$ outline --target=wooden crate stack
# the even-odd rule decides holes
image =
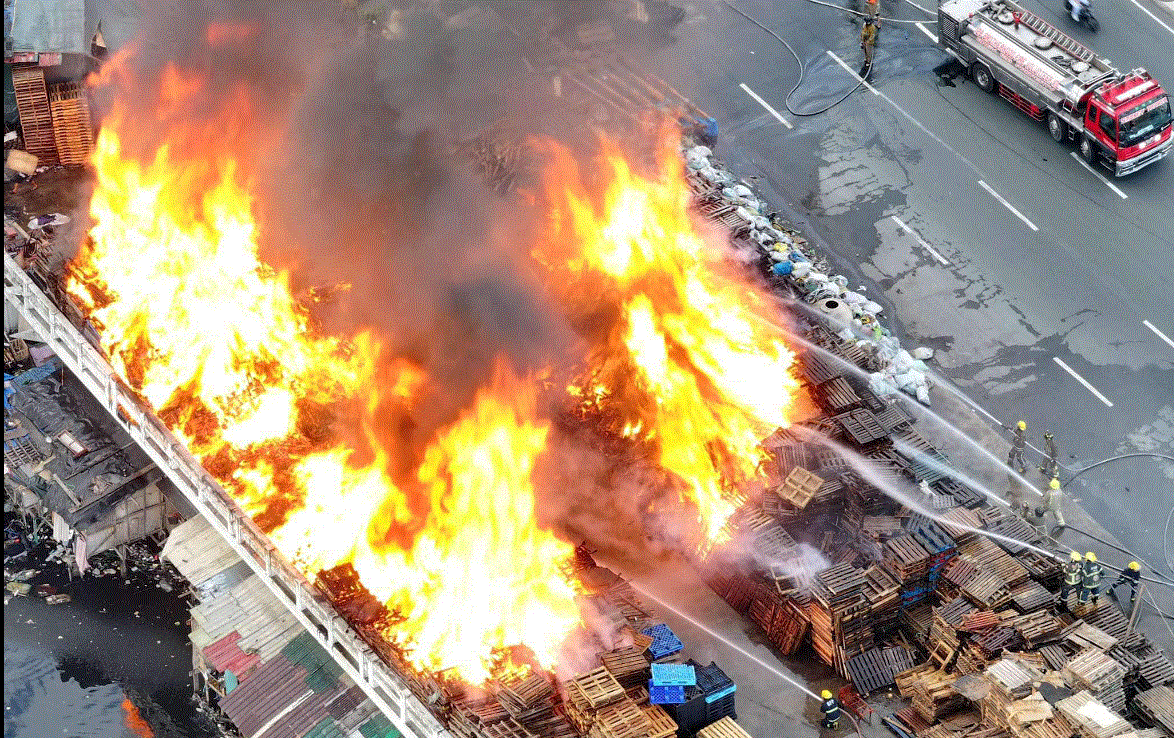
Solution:
[[[548,675],[535,672],[527,676],[504,680],[498,683],[496,692],[498,700],[513,720],[520,724],[532,735],[550,736],[555,738],[575,734],[574,728],[555,708],[556,690]]]
[[[669,738],[676,735],[678,727],[676,723],[660,705],[648,705],[641,707],[649,721],[650,727],[648,738]]]
[[[1123,683],[1126,669],[1113,658],[1096,648],[1089,648],[1074,656],[1066,663],[1061,672],[1072,687],[1087,690],[1097,701],[1118,712],[1123,712],[1125,708],[1125,697]]]
[[[1074,727],[1081,738],[1111,738],[1129,731],[1132,726],[1123,718],[1098,701],[1087,691],[1082,691],[1056,702],[1056,708],[1069,722]]]
[[[1034,683],[1043,678],[1041,674],[1012,658],[1003,658],[991,664],[985,671],[985,678],[990,687],[986,695],[980,701],[981,714],[985,723],[1004,727],[1013,732],[1010,704],[1032,695]]]
[[[1166,731],[1168,735],[1174,735],[1174,689],[1169,686],[1157,686],[1138,694],[1134,701],[1135,709],[1147,723],[1154,727]]]
[[[923,664],[895,675],[894,680],[901,695],[910,700],[913,709],[921,719],[930,725],[945,716],[957,711],[965,706],[965,699],[951,688],[956,677],[930,664]]]
[[[54,85],[50,91],[49,97],[54,137],[59,163],[67,165],[80,165],[86,162],[93,148],[93,127],[91,121],[88,97],[84,85],[77,83],[64,83]]]
[[[1007,620],[1005,624],[1015,630],[1028,648],[1034,649],[1045,643],[1059,640],[1064,629],[1064,623],[1047,611],[1040,610],[1015,617]]]
[[[523,728],[514,721],[498,700],[491,696],[478,697],[466,696],[453,702],[450,710],[448,725],[450,731],[459,738],[487,738],[490,734],[487,730],[493,725],[500,723],[508,723],[495,730],[495,738],[525,738],[526,734]]]
[[[900,583],[882,566],[874,565],[865,570],[862,591],[870,606],[873,627],[878,637],[883,638],[889,636],[897,629],[900,601]]]
[[[594,724],[598,713],[602,708],[624,700],[631,702],[622,685],[602,666],[577,677],[566,683],[566,716],[581,735],[585,735]]]
[[[720,719],[712,724],[701,729],[697,733],[697,738],[751,738],[751,736],[735,722],[732,718],[727,716]]]
[[[25,150],[39,158],[41,164],[53,164],[58,161],[53,129],[53,118],[45,82],[44,69],[37,67],[13,68],[13,82],[23,135]]]
[[[901,583],[901,607],[906,608],[918,604],[927,598],[930,593],[928,575],[931,555],[913,536],[908,534],[893,538],[885,543],[882,563]]]
[[[865,573],[846,562],[819,573],[807,610],[811,624],[812,644],[820,658],[833,667],[843,676],[847,677],[846,660],[874,646],[874,633],[871,626],[871,607],[862,594]]]
[[[649,675],[649,662],[645,655],[645,650],[632,646],[628,646],[599,654],[600,662],[625,689],[630,689],[647,682]]]
[[[652,730],[652,723],[646,712],[626,695],[621,699],[601,707],[596,711],[592,725],[587,734],[587,738],[646,738]]]

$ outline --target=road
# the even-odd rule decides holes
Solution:
[[[692,4],[665,61],[666,73],[718,120],[723,134],[717,151],[744,177],[756,177],[762,193],[820,238],[835,267],[886,307],[886,324],[897,330],[906,346],[933,346],[940,369],[991,417],[1008,426],[1023,418],[1036,447],[1051,429],[1061,450],[1062,479],[1096,461],[1131,452],[1174,453],[1174,222],[1174,161],[1167,160],[1121,180],[1089,169],[1028,116],[962,78],[943,88],[932,70],[948,58],[934,43],[934,23],[883,23],[870,84],[824,114],[804,118],[789,110],[784,100],[799,78],[795,60],[781,43],[720,3]],[[791,43],[807,67],[805,80],[790,102],[800,112],[822,109],[857,85],[859,25],[846,12],[797,1],[730,0]],[[1163,528],[1174,502],[1174,465],[1136,458],[1115,461],[1083,474],[1067,489],[1128,548],[1164,569]],[[1060,2],[1027,1],[1028,8],[1126,69],[1143,65],[1170,89],[1174,82],[1174,18],[1152,0],[1095,4],[1103,28],[1094,36],[1066,20]],[[905,0],[882,0],[882,16],[910,20],[928,18]],[[1083,548],[1091,543],[1070,532],[1064,538]]]

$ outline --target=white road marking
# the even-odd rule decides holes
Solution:
[[[1149,321],[1147,320],[1143,320],[1143,324],[1153,332],[1167,344],[1174,348],[1174,341]]]
[[[923,23],[915,23],[916,27],[919,29],[933,41],[938,44],[939,40],[937,35],[927,29]]]
[[[915,237],[919,244],[939,261],[942,265],[950,265],[950,262],[934,249],[926,242],[916,232],[897,217],[894,215],[890,217],[902,229]]]
[[[1105,404],[1109,407],[1113,407],[1113,403],[1086,380],[1082,377],[1058,357],[1053,357],[1053,360]]]
[[[1123,199],[1128,199],[1127,195],[1111,182],[1094,169],[1082,158],[1074,151],[1070,153],[1073,158],[1091,173],[1117,194]]]
[[[782,115],[745,84],[743,83],[739,86],[750,96],[772,115],[789,129],[793,128],[792,124],[785,119]]]
[[[842,67],[846,70],[854,77],[862,82],[864,86],[868,89],[875,95],[880,95],[880,92],[877,90],[852,69],[841,59],[834,53],[830,50],[827,50],[827,54],[832,58]]]
[[[1028,219],[983,180],[978,180],[978,184],[984,188],[989,193],[1022,221],[1030,228],[1034,231],[1038,231],[1040,229]]]
[[[1131,2],[1149,16],[1156,22],[1168,31],[1174,34],[1174,29],[1162,21],[1150,11],[1146,8],[1137,0],[1131,0]]]

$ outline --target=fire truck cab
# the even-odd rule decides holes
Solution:
[[[1074,139],[1085,162],[1107,166],[1117,177],[1130,174],[1169,155],[1173,142],[1169,96],[1158,82],[1142,68],[1122,75],[1105,59],[1011,0],[939,0],[938,38],[945,49],[965,66],[976,85],[985,91],[999,94],[1034,119],[1043,121],[1056,142]]]

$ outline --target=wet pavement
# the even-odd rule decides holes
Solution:
[[[834,267],[886,308],[883,319],[908,346],[931,346],[938,369],[1003,426],[1026,420],[1031,442],[1042,449],[1045,429],[1055,433],[1065,483],[1084,467],[1120,454],[1147,452],[1174,455],[1174,351],[1153,328],[1174,337],[1174,220],[1167,201],[1174,188],[1174,166],[1167,160],[1124,179],[1091,173],[1037,123],[961,78],[942,88],[934,69],[948,59],[929,36],[936,33],[932,19],[905,1],[881,0],[882,16],[926,23],[883,23],[871,83],[825,114],[803,118],[788,110],[784,99],[798,80],[798,66],[784,46],[720,3],[691,3],[676,46],[663,54],[663,72],[720,122],[719,156],[811,234]],[[1131,457],[1082,473],[1066,490],[1129,549],[1170,577],[1173,554],[1162,541],[1174,495],[1174,463]],[[800,112],[826,107],[859,83],[828,51],[852,69],[859,68],[859,20],[844,12],[800,1],[731,0],[741,9],[786,39],[806,64],[806,79],[789,102]],[[1070,26],[1052,4],[1027,2],[1029,8],[1126,69],[1144,65],[1168,87],[1174,84],[1169,32],[1132,4],[1097,5],[1103,28],[1096,36]],[[1105,548],[1070,531],[1063,538],[1080,547]],[[781,122],[742,88],[744,84],[787,121]],[[1073,372],[1113,404],[1109,406],[1083,385]],[[1042,486],[1047,481],[1029,469],[1030,479]]]

